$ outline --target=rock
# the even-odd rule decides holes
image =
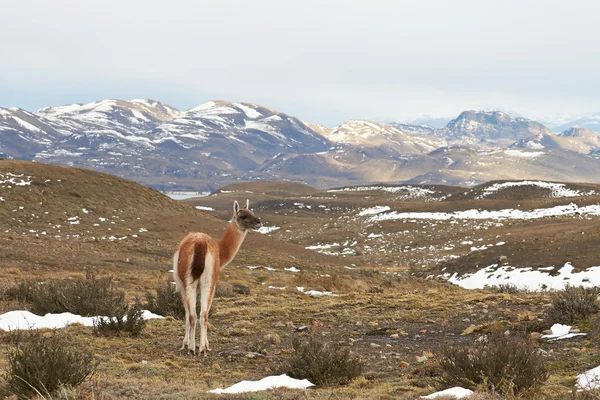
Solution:
[[[571,328],[569,331],[569,333],[579,333],[581,332],[580,329],[576,328]]]
[[[443,321],[441,325],[445,327],[451,326],[450,325],[450,321],[446,319],[446,320]]]
[[[531,332],[530,335],[531,338],[535,340],[540,340],[542,336],[542,334],[538,332]]]
[[[461,336],[463,336],[471,334],[475,332],[477,332],[483,329],[484,326],[482,325],[476,325],[472,324],[461,333]]]
[[[552,334],[552,330],[548,329],[547,330],[543,330],[541,333],[544,335],[548,335]]]
[[[426,334],[427,333],[427,329],[423,329],[418,332],[421,334]]]
[[[401,368],[405,368],[411,365],[409,363],[405,361],[401,361],[399,364]]]
[[[370,347],[373,348],[380,348],[381,346],[381,345],[374,343],[370,343]]]
[[[406,337],[410,335],[408,333],[404,331],[400,331],[399,334],[401,336]]]
[[[361,321],[357,321],[356,324],[356,326],[362,326],[363,325]]]
[[[390,335],[390,338],[394,339],[398,339],[400,335],[397,333]]]
[[[425,363],[423,362],[427,361],[427,357],[423,356],[415,356],[414,359],[415,362],[420,363]]]
[[[264,336],[265,341],[271,343],[269,344],[278,345],[282,342],[281,341],[280,336],[276,333],[270,333]]]
[[[274,324],[274,327],[283,327],[287,326],[285,324],[281,322],[278,322]]]
[[[249,359],[260,358],[264,357],[264,355],[260,353],[256,352],[249,352],[245,354],[245,357]]]
[[[431,319],[427,319],[426,322],[430,324],[436,324],[437,322],[435,320]]]
[[[299,332],[303,332],[307,331],[312,327],[309,325],[305,325],[301,326],[294,329]]]
[[[250,288],[247,286],[238,284],[234,284],[232,287],[233,292],[237,294],[248,295],[250,294]]]
[[[148,361],[144,360],[142,360],[141,363],[143,365],[147,365],[148,363]]]
[[[434,356],[432,352],[428,351],[423,351],[422,356],[429,358],[432,358]]]
[[[370,321],[369,323],[368,321],[368,326],[374,327],[379,325],[378,322],[374,321]]]
[[[220,371],[221,369],[220,365],[216,363],[215,363],[211,366],[212,368],[213,369],[217,371]]]
[[[504,336],[510,336],[510,330],[506,330],[504,333]]]

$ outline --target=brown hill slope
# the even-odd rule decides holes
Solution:
[[[167,279],[166,273],[171,267],[172,252],[179,239],[189,231],[204,231],[218,238],[226,228],[226,221],[171,199],[157,191],[133,182],[116,177],[87,170],[12,160],[0,160],[0,251],[3,255],[0,265],[5,273],[13,268],[56,272],[58,270],[83,271],[88,269],[115,271],[122,269],[157,271],[158,275],[149,274],[138,282],[132,277],[132,284],[147,287],[154,286],[156,278]],[[316,265],[324,263],[336,264],[336,259],[311,252],[300,247],[251,231],[234,262],[242,265],[259,263],[278,265],[290,261],[290,254]],[[31,248],[44,248],[39,254],[32,254]]]

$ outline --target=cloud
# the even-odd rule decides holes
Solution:
[[[185,109],[214,98],[257,102],[314,121],[335,124],[346,118],[407,118],[421,114],[453,115],[466,108],[506,108],[525,113],[580,113],[600,110],[600,54],[596,50],[600,29],[594,18],[600,13],[600,3],[593,1],[520,1],[486,2],[470,0],[388,1],[320,1],[286,2],[270,0],[201,2],[191,1],[107,1],[95,3],[68,0],[56,2],[26,0],[4,4],[0,19],[3,59],[0,65],[0,106],[20,106],[32,110],[53,103],[83,102],[106,97],[126,98],[151,97]]]

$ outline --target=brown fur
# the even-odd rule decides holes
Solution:
[[[181,241],[176,250],[178,257],[175,268],[174,275],[178,288],[181,292],[182,301],[186,310],[186,333],[182,349],[187,347],[190,352],[195,353],[196,298],[196,293],[200,282],[200,293],[202,300],[200,305],[201,325],[201,341],[200,348],[201,352],[209,350],[206,329],[209,311],[211,306],[219,276],[220,269],[229,264],[236,254],[243,241],[248,230],[260,228],[261,223],[248,208],[240,209],[236,201],[234,207],[234,216],[219,243],[205,233],[188,233]],[[205,265],[208,254],[211,265]],[[210,272],[203,277],[208,267]]]

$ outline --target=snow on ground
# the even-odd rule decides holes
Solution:
[[[555,323],[551,328],[552,334],[543,335],[541,338],[543,339],[547,339],[551,341],[570,338],[577,336],[585,336],[585,333],[569,333],[572,328],[571,326]]]
[[[595,390],[600,388],[600,366],[599,366],[585,372],[581,374],[576,377],[576,386],[584,390]]]
[[[255,231],[262,234],[266,234],[280,229],[281,228],[276,226],[272,226],[266,227],[268,226],[262,226],[262,227],[256,230]]]
[[[388,206],[375,206],[370,208],[364,209],[357,215],[361,216],[370,215],[374,215],[391,210],[392,209]]]
[[[214,211],[214,208],[205,206],[196,206],[195,208],[199,210],[208,211]]]
[[[336,297],[340,295],[327,291],[323,291],[311,290],[306,291],[304,287],[296,287],[296,288],[299,292],[313,296],[334,296]]]
[[[453,396],[457,399],[465,399],[472,395],[474,391],[460,387],[454,387],[452,388],[433,393],[429,395],[419,397],[422,399],[436,399],[441,397],[446,398]]]
[[[4,314],[0,315],[0,329],[5,331],[47,328],[54,329],[63,328],[68,325],[78,323],[87,326],[93,326],[95,320],[99,318],[107,318],[99,316],[84,317],[70,313],[48,314],[40,316],[27,311],[17,310],[19,311],[11,311]],[[165,318],[159,315],[154,314],[147,310],[144,310],[142,316],[145,320],[160,318]]]
[[[531,268],[517,268],[509,266],[504,266],[498,267],[496,264],[483,268],[472,274],[465,274],[460,276],[456,273],[449,277],[449,282],[460,286],[467,289],[478,289],[488,286],[494,286],[509,283],[513,284],[520,289],[535,291],[546,290],[563,290],[567,285],[589,287],[596,286],[600,279],[600,266],[594,266],[580,272],[573,272],[574,268],[568,261],[565,265],[558,270],[558,275],[551,276],[547,271],[534,270]]]
[[[300,380],[292,378],[284,374],[277,376],[269,376],[257,381],[242,381],[225,389],[220,388],[208,391],[209,393],[222,394],[232,394],[267,390],[277,388],[304,389],[315,385],[306,379]]]
[[[474,209],[449,213],[443,212],[406,212],[400,213],[395,211],[388,213],[375,215],[368,218],[367,222],[371,223],[389,220],[410,219],[441,220],[459,219],[464,220],[468,220],[491,219],[495,220],[518,219],[524,220],[550,217],[579,215],[600,216],[600,204],[589,205],[580,207],[572,203],[567,205],[563,205],[547,208],[536,209],[527,211],[515,209],[489,210],[480,210]]]
[[[374,191],[382,191],[390,193],[406,193],[406,197],[418,198],[427,197],[430,195],[437,193],[433,190],[425,188],[412,186],[360,186],[358,187],[350,187],[338,189],[331,189],[326,192],[351,192]]]
[[[483,189],[483,193],[478,198],[480,199],[507,188],[523,186],[536,186],[541,188],[550,189],[551,193],[550,197],[558,198],[567,197],[577,197],[596,194],[596,191],[580,191],[566,188],[565,184],[540,181],[519,181],[517,182],[510,182],[496,183]]]

